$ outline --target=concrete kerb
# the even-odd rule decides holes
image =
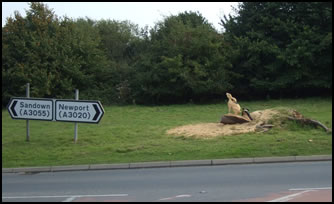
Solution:
[[[51,171],[51,167],[27,167],[23,168],[12,168],[12,173],[20,173],[24,172],[29,173],[27,172],[32,173],[46,172],[50,172]]]
[[[145,162],[131,163],[129,164],[129,168],[156,168],[171,167],[171,161],[163,161],[159,162]]]
[[[103,164],[81,165],[61,166],[39,167],[12,168],[2,168],[2,173],[31,173],[46,172],[69,171],[74,171],[97,170],[108,170],[125,169],[148,168],[156,168],[175,167],[198,166],[224,165],[233,164],[248,164],[265,163],[290,162],[313,161],[327,161],[332,160],[332,155],[313,155],[311,156],[297,156],[275,157],[266,157],[244,158],[223,159],[201,160],[192,160],[172,161],[150,162],[125,163],[121,164]]]
[[[216,159],[212,160],[213,165],[219,165],[236,164],[247,164],[254,163],[254,158],[233,158],[231,159]]]
[[[286,157],[262,157],[254,158],[254,163],[260,163],[277,162],[291,162],[296,161],[296,156],[288,156]]]
[[[212,160],[183,160],[179,161],[171,161],[171,167],[175,167],[190,166],[207,166],[212,165]]]
[[[296,156],[296,161],[302,161],[306,160],[311,161],[315,161],[328,160],[332,160],[332,155],[314,155],[310,156]]]
[[[91,165],[72,165],[68,166],[52,166],[51,169],[52,172],[63,171],[72,171],[85,170],[89,170],[89,166]]]
[[[117,169],[126,169],[130,168],[130,164],[124,163],[126,164],[98,164],[90,165],[89,170],[102,170]]]

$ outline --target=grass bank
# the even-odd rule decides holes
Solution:
[[[78,142],[73,144],[74,130],[74,123],[60,122],[30,121],[30,142],[25,142],[26,132],[26,120],[12,120],[7,110],[2,110],[2,168],[14,167],[64,165],[137,162],[148,161],[183,160],[253,157],[309,155],[332,154],[332,135],[319,128],[303,127],[291,121],[286,123],[283,128],[276,128],[264,133],[252,133],[229,136],[220,136],[213,139],[198,139],[179,136],[167,135],[166,131],[171,128],[188,124],[219,122],[221,116],[228,112],[226,103],[206,105],[195,105],[191,104],[183,105],[157,106],[112,106],[104,107],[106,113],[99,124],[78,124]],[[279,100],[239,102],[242,107],[247,107],[252,111],[278,107],[286,107],[295,109],[307,117],[320,121],[328,127],[332,128],[332,99],[314,98],[309,99]]]

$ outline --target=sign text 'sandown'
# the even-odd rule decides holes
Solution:
[[[49,120],[49,121],[53,120],[53,100],[51,99],[26,98],[19,98],[15,97],[17,98],[11,98],[7,108],[9,112],[9,113],[13,119],[20,119],[39,120]]]

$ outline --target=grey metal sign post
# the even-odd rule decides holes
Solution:
[[[26,141],[29,142],[30,140],[30,127],[29,120],[26,120]],[[26,92],[26,97],[29,98],[30,98],[30,83],[27,83]]]
[[[75,126],[74,139],[74,143],[78,142],[77,141],[78,126],[77,122],[75,122]],[[79,91],[77,88],[75,91],[75,100],[79,100]]]

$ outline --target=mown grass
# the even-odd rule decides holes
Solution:
[[[229,136],[222,136],[212,139],[197,139],[180,136],[166,135],[168,129],[181,125],[211,122],[219,122],[221,116],[227,112],[226,102],[220,104],[202,105],[189,104],[185,105],[154,106],[140,106],[136,105],[124,106],[112,106],[104,107],[106,113],[99,124],[78,124],[78,140],[75,145],[73,141],[74,133],[74,123],[37,121],[30,121],[30,142],[25,142],[26,132],[26,120],[12,120],[7,110],[2,110],[2,168],[14,167],[64,165],[135,162],[148,161],[183,160],[229,158],[275,156],[332,154],[332,133],[328,134],[323,129],[297,125],[294,121],[287,122],[281,127],[274,128],[266,133],[253,133]],[[332,128],[332,98],[310,98],[306,99],[276,100],[240,102],[241,107],[247,107],[252,111],[278,107],[285,107],[295,109],[307,117],[320,121],[328,127]]]

